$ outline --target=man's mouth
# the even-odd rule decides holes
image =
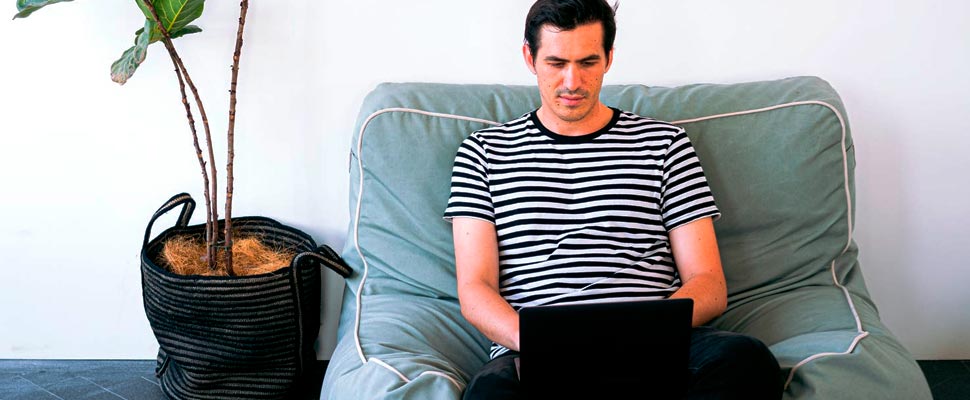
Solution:
[[[559,98],[563,104],[563,105],[568,106],[576,106],[580,104],[585,98],[585,96],[567,95],[560,95]]]

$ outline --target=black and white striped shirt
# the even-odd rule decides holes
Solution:
[[[563,136],[545,129],[534,111],[506,124],[473,132],[460,146],[453,166],[451,194],[444,218],[471,217],[495,223],[498,238],[500,294],[517,310],[526,306],[667,298],[682,285],[675,268],[667,232],[696,219],[720,216],[700,163],[683,128],[615,109],[611,123],[599,131],[581,136]],[[505,352],[504,347],[494,346],[492,357]]]

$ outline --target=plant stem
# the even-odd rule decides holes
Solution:
[[[214,243],[214,235],[216,228],[212,215],[212,209],[210,203],[209,182],[205,161],[200,147],[194,119],[190,105],[187,99],[185,84],[180,70],[174,58],[172,60],[179,83],[182,100],[191,131],[193,140],[193,144],[201,169],[204,186],[204,194],[206,206],[206,222],[205,235],[207,244]],[[207,256],[211,256],[212,252],[211,247],[207,245]],[[210,261],[209,266],[210,270],[214,270],[214,264]]]
[[[235,116],[238,72],[242,45],[243,45],[243,34],[248,8],[248,0],[241,0],[239,22],[233,60],[230,93],[229,119],[227,137],[228,142],[227,177],[227,183],[225,211],[225,238],[227,247],[226,252],[226,265],[228,276],[234,276],[232,261],[232,227],[231,218],[233,187],[234,138]]]
[[[207,207],[210,211],[206,213],[211,216],[211,221],[207,221],[207,260],[210,270],[216,270],[216,253],[215,244],[218,240],[218,231],[217,227],[218,221],[217,196],[218,191],[217,180],[217,172],[215,165],[210,130],[206,113],[197,89],[181,59],[175,49],[168,31],[162,22],[155,8],[152,0],[141,0],[150,11],[154,20],[163,36],[162,41],[180,73],[180,83],[183,76],[191,91],[202,119],[209,158],[209,164],[211,171],[211,191],[207,189],[205,193]],[[193,135],[197,136],[194,129],[194,121],[190,117],[193,127]],[[203,172],[204,180],[206,180],[205,172]],[[206,181],[206,188],[210,187]]]

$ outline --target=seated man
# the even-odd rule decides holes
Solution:
[[[493,342],[489,362],[474,376],[466,390],[464,399],[511,399],[523,397],[514,362],[519,346],[518,310],[526,306],[668,298],[692,298],[694,303],[689,371],[689,398],[778,399],[782,390],[778,363],[764,344],[754,338],[703,326],[726,309],[727,292],[712,221],[720,215],[693,147],[683,128],[606,106],[598,100],[603,78],[612,64],[616,9],[603,0],[538,0],[527,15],[523,53],[528,68],[537,76],[541,107],[503,125],[474,132],[462,143],[454,162],[451,197],[444,215],[453,225],[459,299],[463,316]]]

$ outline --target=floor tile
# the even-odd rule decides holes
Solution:
[[[98,399],[166,400],[157,379],[154,374],[155,360],[0,360],[0,400],[51,400]],[[315,400],[319,399],[320,385],[327,365],[327,361],[319,361],[310,367],[307,380],[301,383],[300,391],[293,400],[311,399]]]
[[[970,371],[968,371],[963,361],[957,360],[938,360],[928,361],[920,360],[918,363],[924,374],[930,387],[933,388],[937,386],[947,384],[951,381],[957,378],[965,378],[970,375]]]
[[[12,393],[8,398],[5,394],[4,397],[0,397],[0,399],[5,400],[66,400],[68,399],[63,399],[48,392],[41,389],[34,389],[30,390],[21,391],[14,393]]]
[[[966,375],[952,379],[942,384],[932,387],[931,390],[934,400],[963,400],[970,399],[970,374],[966,374]]]
[[[101,387],[85,379],[78,377],[70,379],[44,387],[52,393],[64,399],[106,400],[116,400],[123,398],[118,395],[105,390]]]
[[[75,377],[75,373],[69,370],[45,369],[37,371],[23,373],[19,376],[41,387],[46,388],[71,379]]]
[[[28,381],[17,376],[0,378],[0,400],[17,399],[30,399],[34,398],[41,399],[56,399],[56,397],[48,393],[43,389]]]
[[[105,388],[122,397],[128,399],[147,400],[166,399],[159,385],[154,381],[148,381],[139,376],[134,376],[110,386],[105,386]]]

